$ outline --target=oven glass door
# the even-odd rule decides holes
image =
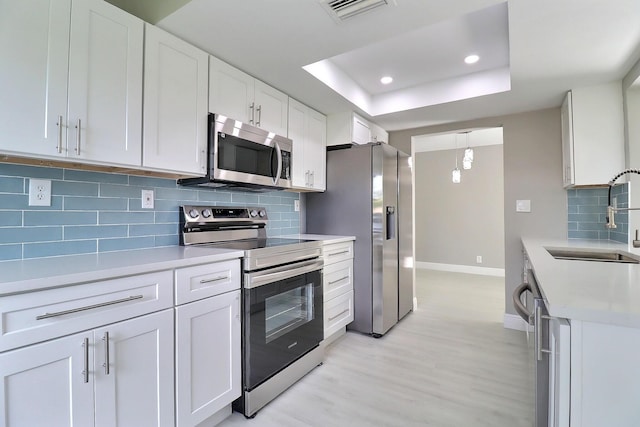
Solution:
[[[251,390],[317,346],[323,338],[322,274],[320,268],[316,270],[248,289],[244,289],[244,358],[245,389]]]

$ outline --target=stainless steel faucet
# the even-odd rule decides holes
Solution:
[[[612,188],[616,180],[622,176],[631,173],[640,174],[640,169],[627,169],[616,175],[613,179],[608,182],[608,202],[606,222],[606,227],[610,229],[617,229],[614,218],[615,212],[620,211],[640,210],[640,208],[621,208],[613,207],[611,203],[611,194]],[[640,247],[640,242],[638,242],[638,246],[635,246],[636,241],[638,240],[636,230],[636,240],[634,240],[634,247]]]

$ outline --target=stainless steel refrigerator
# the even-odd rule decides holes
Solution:
[[[323,193],[311,193],[306,195],[306,232],[311,233],[355,236],[354,249],[354,320],[347,328],[375,336],[381,336],[413,309],[413,244],[412,213],[412,188],[410,156],[386,144],[372,143],[364,145],[350,145],[345,148],[327,152],[327,190]]]

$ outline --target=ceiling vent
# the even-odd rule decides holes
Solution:
[[[322,4],[332,17],[338,22],[351,18],[372,10],[381,6],[385,6],[391,4],[395,4],[395,0],[322,0]]]

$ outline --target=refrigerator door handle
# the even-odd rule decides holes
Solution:
[[[385,213],[385,240],[391,240],[396,238],[396,219],[395,206],[386,206]]]

